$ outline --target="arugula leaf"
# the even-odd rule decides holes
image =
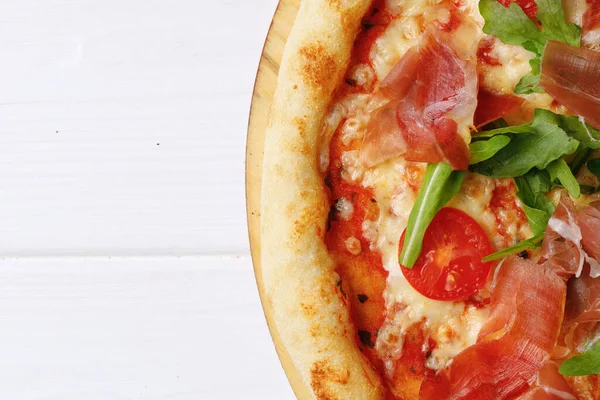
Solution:
[[[561,0],[536,0],[538,11],[535,17],[542,23],[543,29],[543,33],[547,38],[547,40],[552,40],[559,41],[575,47],[580,47],[581,28],[574,24],[567,23]]]
[[[550,175],[550,179],[553,183],[557,179],[573,198],[578,198],[580,195],[580,186],[568,165],[564,159],[560,158],[550,163],[546,168]]]
[[[541,69],[541,58],[537,57],[533,57],[529,62],[531,68],[530,72],[522,77],[514,88],[514,92],[517,94],[544,93],[544,92],[539,86],[540,77]]]
[[[585,164],[592,152],[592,149],[585,147],[581,142],[578,149],[569,163],[569,167],[575,176]]]
[[[599,130],[584,122],[578,116],[572,116],[555,114],[557,124],[571,137],[579,141],[584,146],[591,149],[596,149],[600,148],[600,130]]]
[[[514,245],[507,248],[491,254],[483,258],[481,262],[487,262],[501,259],[507,256],[520,253],[528,249],[533,249],[541,246],[544,236],[544,232],[529,239],[520,242]]]
[[[480,0],[479,5],[479,10],[485,21],[483,31],[488,34],[498,37],[501,41],[507,44],[523,46],[528,50],[541,54],[546,40],[541,32],[533,21],[527,16],[519,5],[512,1],[507,9],[496,0]]]
[[[590,349],[577,356],[571,358],[567,360],[560,366],[559,371],[562,375],[571,376],[580,376],[600,373],[600,341],[596,341]]]
[[[508,126],[485,131],[479,132],[473,135],[473,139],[485,138],[492,137],[497,135],[510,134],[535,133],[538,132],[529,124],[523,124],[525,125],[513,126]]]
[[[587,164],[587,167],[589,171],[593,174],[599,179],[600,179],[600,158],[590,160]]]
[[[500,128],[508,127],[509,126],[504,119],[500,118],[487,124],[482,127],[482,131],[486,131],[493,130]]]
[[[538,87],[541,59],[547,40],[556,40],[576,47],[580,46],[581,29],[577,25],[566,22],[561,0],[537,0],[538,11],[536,17],[541,22],[542,30],[527,16],[521,8],[513,1],[507,9],[496,0],[480,0],[479,9],[485,21],[483,31],[497,37],[506,44],[519,45],[534,53],[534,57],[530,60],[531,72],[522,78],[515,88],[517,94],[538,93],[544,92]]]
[[[534,169],[524,175],[514,179],[518,189],[517,195],[521,201],[523,209],[527,217],[534,235],[542,234],[545,230],[549,220],[554,211],[554,205],[550,199],[545,194],[552,188],[552,184],[549,174],[545,171]]]
[[[422,243],[425,232],[429,224],[440,209],[459,191],[463,181],[465,173],[464,171],[453,171],[451,167],[445,163],[434,163],[427,166],[423,184],[418,194],[414,205],[409,216],[402,250],[399,259],[399,263],[406,268],[412,268],[422,249]]]
[[[490,158],[495,155],[498,151],[507,145],[511,140],[508,136],[504,135],[497,135],[488,140],[482,141],[477,141],[473,142],[469,145],[471,157],[470,164],[475,164],[486,160]]]
[[[481,174],[497,178],[522,176],[534,167],[541,169],[546,168],[548,164],[566,154],[570,154],[576,151],[579,144],[578,141],[568,136],[564,130],[559,126],[561,120],[558,115],[546,110],[536,109],[531,123],[519,126],[496,129],[492,133],[517,133],[508,145],[499,150],[494,156],[480,163],[473,165],[470,169]]]

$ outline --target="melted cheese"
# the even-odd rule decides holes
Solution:
[[[409,214],[414,204],[417,193],[411,187],[407,170],[408,162],[401,159],[381,164],[365,172],[362,185],[373,189],[375,198],[380,208],[379,218],[376,222],[378,235],[368,238],[372,246],[380,251],[382,255],[384,268],[391,273],[399,272],[397,254],[400,238],[406,226]],[[424,164],[418,164],[423,171]]]
[[[339,213],[342,219],[347,221],[351,219],[354,211],[354,207],[352,202],[348,199],[344,198],[340,198],[336,203],[336,209]]]
[[[403,18],[399,18],[392,21],[386,30],[380,37],[376,39],[371,50],[370,57],[373,63],[377,78],[381,81],[386,77],[393,67],[410,48],[418,43],[418,39],[422,32],[418,19],[419,14],[413,15],[406,14]],[[414,13],[421,9],[417,9]]]
[[[394,362],[401,356],[404,334],[412,325],[422,323],[429,337],[436,341],[437,347],[429,352],[427,348],[422,351],[429,354],[426,363],[428,367],[436,370],[443,369],[458,353],[476,342],[477,335],[487,317],[488,311],[460,302],[451,302],[431,300],[423,296],[410,286],[402,274],[398,261],[398,251],[400,238],[406,226],[409,214],[414,204],[417,192],[411,179],[418,179],[410,168],[418,170],[417,175],[422,175],[424,164],[410,163],[400,159],[377,166],[364,172],[363,185],[373,188],[375,198],[380,207],[380,215],[377,221],[364,221],[363,232],[373,248],[381,252],[384,267],[389,273],[387,287],[384,296],[388,312],[386,320],[380,329],[376,344],[376,349],[384,361],[387,373],[393,375]],[[515,231],[515,238],[498,235],[496,217],[488,208],[495,186],[494,180],[480,175],[469,174],[460,193],[454,197],[450,205],[459,208],[471,215],[484,227],[490,238],[502,238],[497,247],[506,247],[507,240],[512,243],[519,234]]]
[[[384,298],[386,305],[386,319],[378,333],[375,348],[385,365],[388,376],[392,376],[395,362],[402,354],[404,335],[411,326],[421,323],[427,336],[437,342],[434,349],[423,348],[423,354],[427,356],[426,366],[435,370],[444,369],[458,353],[476,342],[477,336],[488,316],[488,310],[461,302],[435,301],[423,296],[410,286],[402,274],[398,261],[398,250],[400,238],[405,228],[423,177],[425,164],[407,162],[402,159],[391,160],[368,169],[361,164],[358,150],[349,150],[341,154],[341,177],[348,182],[371,188],[380,210],[378,220],[365,219],[362,223],[362,235],[369,243],[370,249],[381,253],[384,268],[389,272]],[[387,0],[387,10],[397,16],[382,35],[375,41],[371,49],[372,68],[364,64],[353,66],[348,73],[348,77],[367,90],[376,91],[377,81],[382,81],[409,48],[417,44],[426,20],[443,19],[444,15],[427,15],[428,8],[439,0]],[[517,220],[515,211],[491,210],[489,206],[500,181],[479,175],[467,174],[463,187],[448,205],[461,209],[477,220],[492,241],[495,249],[504,248],[531,235],[528,225]],[[348,146],[364,138],[369,120],[369,113],[381,106],[384,99],[373,94],[351,94],[335,103],[326,121],[321,145],[320,168],[324,172],[329,164],[329,143],[334,132],[340,127],[340,139],[343,145]],[[499,42],[491,54],[505,64],[499,67],[490,66],[483,71],[482,80],[486,86],[504,92],[511,92],[521,77],[530,71],[529,60],[532,54],[519,47],[505,45]],[[535,107],[549,108],[552,102],[548,95],[528,95],[523,114],[514,116],[513,124],[527,121]],[[460,5],[464,13],[470,16],[475,25],[481,27],[484,22],[478,10],[478,0],[467,0]],[[355,237],[349,237],[345,242],[347,252],[358,255],[362,251],[360,241]],[[452,39],[463,43],[477,42],[477,38],[469,37],[469,30],[463,30]],[[347,203],[337,205],[344,219],[352,215],[351,207]]]
[[[409,327],[415,324],[422,323],[430,338],[437,342],[437,347],[432,350],[423,349],[430,354],[426,361],[426,366],[432,369],[437,370],[445,368],[458,353],[476,342],[477,336],[488,316],[488,310],[479,308],[460,302],[437,301],[425,297],[412,288],[401,273],[396,273],[390,276],[385,294],[386,308],[397,312],[388,314],[386,320],[380,329],[376,344],[376,349],[384,354],[384,361],[387,375],[393,375],[393,370],[396,359],[401,355],[401,351],[404,335]],[[386,351],[392,345],[397,351]]]
[[[430,12],[432,6],[441,3],[441,0],[388,0],[386,4],[387,10],[398,17],[392,21],[387,29],[375,42],[371,50],[370,57],[373,63],[376,74],[380,81],[385,78],[392,68],[411,47],[417,45],[420,37],[428,21],[437,20],[444,21],[450,15],[436,15]],[[465,0],[460,7],[461,11],[471,18],[474,23],[481,27],[484,22],[478,10],[478,0]],[[460,30],[454,33],[454,40],[477,44],[478,38],[472,36],[472,32]],[[447,12],[447,10],[433,8],[437,12]]]
[[[504,93],[512,93],[514,88],[522,77],[531,71],[529,60],[534,57],[534,54],[520,46],[508,45],[503,43],[499,40],[494,40],[494,44],[490,52],[490,56],[497,60],[502,65],[486,66],[481,77],[481,85],[492,90]]]

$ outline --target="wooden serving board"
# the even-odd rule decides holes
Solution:
[[[265,135],[269,110],[277,82],[278,73],[284,47],[294,22],[301,0],[280,0],[270,27],[258,68],[252,100],[248,129],[246,156],[246,196],[247,218],[251,251],[255,275],[260,296],[267,323],[280,360],[293,390],[299,399],[308,399],[313,397],[308,389],[303,383],[300,375],[283,345],[273,323],[270,306],[265,296],[261,265],[261,248],[260,223],[262,169]]]

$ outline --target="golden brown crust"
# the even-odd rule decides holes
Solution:
[[[263,170],[261,235],[262,247],[261,260],[265,294],[265,305],[274,322],[272,327],[292,361],[310,395],[302,397],[321,399],[379,399],[383,397],[383,387],[379,376],[370,366],[358,349],[344,296],[337,285],[339,280],[324,242],[326,219],[329,206],[317,166],[319,137],[324,117],[335,89],[342,79],[348,64],[354,39],[360,26],[360,21],[370,4],[369,0],[304,0],[301,5],[297,18],[285,48],[267,129]]]

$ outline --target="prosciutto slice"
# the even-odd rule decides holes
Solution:
[[[494,400],[508,399],[524,393],[535,383],[543,366],[548,362],[556,344],[563,318],[566,290],[564,282],[551,270],[530,260],[524,260],[514,255],[505,260],[497,274],[495,286],[492,293],[490,318],[482,330],[478,343],[468,348],[455,357],[451,364],[437,375],[427,377],[421,388],[420,399],[463,399]]]
[[[478,95],[478,102],[474,117],[474,124],[477,129],[500,118],[504,117],[521,105],[525,99],[511,94],[497,93],[483,89],[480,89]]]
[[[576,209],[574,203],[565,196],[561,200],[549,223],[543,242],[542,255],[546,259],[545,264],[558,274],[567,284],[567,298],[565,310],[565,318],[562,328],[558,348],[555,354],[555,358],[563,358],[584,351],[583,345],[593,334],[600,320],[600,266],[597,260],[600,259],[600,209],[600,202],[594,202],[580,210]]]
[[[447,23],[432,23],[421,37],[419,45],[409,50],[383,81],[380,93],[390,101],[381,108],[372,112],[361,151],[361,159],[366,165],[371,166],[391,158],[401,156],[410,161],[431,162],[447,161],[455,170],[466,170],[469,163],[469,153],[467,145],[461,134],[468,136],[477,103],[476,43],[472,39],[478,34],[474,33],[470,41],[460,39],[470,34],[471,22],[456,20],[462,17],[453,5],[441,4],[449,18]]]
[[[565,106],[571,111],[585,119],[588,123],[596,128],[600,129],[600,82],[600,53],[583,48],[579,48],[555,41],[548,41],[542,59],[540,81],[540,86],[557,101]]]
[[[573,393],[571,388],[562,375],[558,371],[558,367],[553,361],[548,361],[539,372],[536,382],[536,385],[529,390],[522,396],[521,395],[520,400],[577,400],[577,397]]]
[[[561,338],[560,343],[564,346],[565,352],[559,355],[564,358],[572,353],[582,353],[585,349],[585,345],[589,339],[594,339],[594,336],[600,335],[597,327],[600,320],[600,278],[592,278],[585,273],[582,277],[569,280],[567,285],[568,289],[565,311],[565,319],[561,333]]]
[[[582,42],[590,48],[598,48],[600,45],[600,0],[587,0],[587,8],[582,18]]]
[[[580,277],[585,263],[589,264],[590,268],[589,274],[593,277],[600,277],[600,263],[596,260],[600,259],[600,238],[598,234],[600,230],[600,211],[596,207],[600,206],[597,202],[578,211],[572,201],[565,196],[563,196],[548,224],[543,243],[542,253],[551,268],[566,281],[573,275]]]

